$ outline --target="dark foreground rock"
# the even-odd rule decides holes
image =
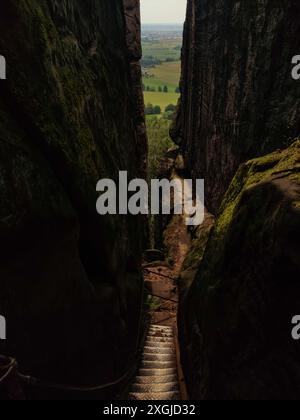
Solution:
[[[226,195],[195,280],[181,304],[180,330],[183,359],[191,399],[300,399],[300,342],[292,340],[292,317],[299,313],[300,285],[300,144],[299,139],[290,148],[251,161],[241,166]]]
[[[51,381],[79,385],[95,385],[114,381],[124,374],[134,361],[137,343],[142,285],[141,267],[141,229],[139,220],[123,216],[101,217],[96,214],[96,183],[101,178],[118,179],[118,170],[127,170],[130,178],[138,177],[145,172],[145,136],[142,113],[138,105],[141,97],[139,90],[139,20],[135,18],[135,24],[130,24],[130,16],[138,16],[138,1],[124,1],[125,11],[121,0],[66,0],[58,2],[54,0],[8,0],[1,6],[0,23],[0,50],[7,60],[7,81],[0,83],[0,239],[1,243],[0,266],[0,313],[7,318],[7,341],[0,344],[0,352],[17,358],[21,371]]]

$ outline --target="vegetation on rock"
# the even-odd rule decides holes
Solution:
[[[299,253],[300,221],[300,141],[296,140],[288,149],[246,162],[240,167],[224,199],[195,280],[181,303],[181,334],[182,344],[187,350],[183,358],[186,370],[189,374],[189,385],[192,399],[266,399],[297,398],[297,390],[293,384],[299,383],[300,377],[296,354],[299,350],[299,344],[291,339],[289,327],[292,314],[297,313],[300,289],[298,279],[300,275]],[[283,360],[291,367],[278,369]]]

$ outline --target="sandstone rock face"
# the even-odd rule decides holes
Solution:
[[[188,10],[184,36],[181,91],[183,91],[176,123],[172,130],[173,139],[181,145],[185,153],[186,165],[194,177],[205,178],[208,210],[216,211],[239,165],[249,159],[260,156],[280,148],[285,148],[300,133],[300,83],[292,79],[291,74],[292,67],[291,60],[300,50],[300,23],[298,17],[300,13],[300,2],[295,0],[280,2],[272,0],[253,0],[249,1],[227,0],[188,0]]]
[[[143,178],[147,179],[147,169],[148,143],[145,120],[144,105],[144,98],[142,88],[142,75],[140,63],[142,56],[141,33],[140,8],[140,0],[123,0],[126,23],[126,38],[128,53],[130,64],[130,72],[132,91],[131,90],[135,113],[135,123],[138,139],[138,151],[140,166],[140,174]]]
[[[180,312],[180,330],[183,359],[191,399],[299,399],[300,367],[299,358],[300,342],[292,340],[292,317],[299,313],[300,289],[300,243],[300,141],[298,140],[285,150],[276,152],[241,165],[223,201],[220,212],[212,232],[201,264],[194,282],[182,301]]]
[[[179,289],[181,298],[184,298],[185,293],[187,293],[194,280],[197,273],[202,262],[205,251],[215,220],[214,216],[206,211],[205,213],[204,222],[199,226],[193,227],[189,227],[189,232],[191,236],[192,242],[190,249],[184,261],[181,271],[179,282]]]
[[[0,352],[17,358],[21,371],[51,381],[79,385],[96,385],[114,381],[124,374],[134,360],[137,344],[142,286],[142,278],[140,269],[142,232],[139,219],[122,216],[101,217],[96,214],[96,183],[101,178],[118,179],[119,170],[128,170],[130,179],[139,176],[145,169],[145,139],[142,110],[137,107],[136,97],[141,98],[138,2],[110,0],[48,0],[8,0],[1,6],[0,25],[0,51],[6,58],[8,69],[7,81],[0,84],[0,239],[2,246],[0,258],[0,313],[7,317],[8,340],[1,343]],[[124,12],[129,9],[136,19],[133,25],[129,24]]]

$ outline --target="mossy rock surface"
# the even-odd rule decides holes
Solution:
[[[293,316],[299,313],[300,289],[300,207],[300,141],[296,140],[289,148],[243,164],[238,171],[225,197],[195,280],[182,302],[180,312],[180,331],[184,364],[189,382],[191,397],[197,399],[298,399],[299,389],[294,385],[300,383],[299,343],[291,339],[291,321]]]
[[[7,62],[7,81],[1,81],[0,112],[0,235],[3,250],[0,257],[0,312],[7,316],[8,340],[0,345],[0,352],[17,358],[22,372],[54,382],[93,386],[113,381],[124,374],[135,354],[142,293],[141,257],[142,227],[139,218],[113,216],[101,217],[96,214],[96,184],[101,177],[118,180],[119,170],[127,170],[130,179],[139,176],[139,148],[133,101],[123,3],[117,0],[8,0],[1,5],[0,24],[0,50]]]

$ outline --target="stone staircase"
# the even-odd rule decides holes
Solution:
[[[174,335],[173,327],[151,325],[146,339],[141,366],[138,374],[132,387],[129,397],[130,400],[181,400],[178,377]]]

